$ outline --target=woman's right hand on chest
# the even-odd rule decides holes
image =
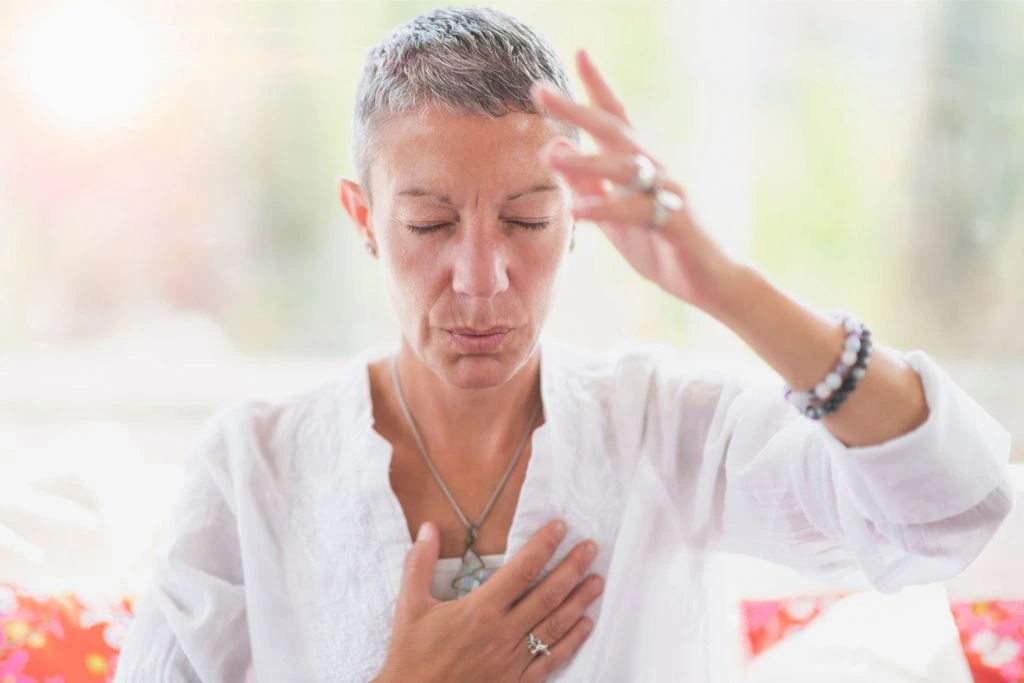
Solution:
[[[603,590],[603,578],[594,574],[579,582],[596,556],[596,545],[589,541],[578,544],[542,582],[532,586],[564,538],[564,524],[560,534],[557,521],[546,525],[506,564],[481,586],[462,599],[445,602],[435,599],[430,591],[440,546],[437,528],[428,522],[406,559],[388,655],[375,683],[463,683],[483,681],[490,683],[540,683],[562,666],[583,643],[593,627],[592,620],[582,614]],[[526,640],[530,632],[547,645],[551,654],[531,655]]]

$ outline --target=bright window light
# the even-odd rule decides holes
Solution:
[[[60,125],[75,130],[95,130],[115,128],[130,124],[150,91],[158,73],[158,62],[153,37],[146,24],[109,4],[79,2],[55,6],[40,14],[22,30],[16,38],[14,65],[18,79],[27,94],[44,115]]]

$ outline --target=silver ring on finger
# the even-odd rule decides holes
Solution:
[[[652,216],[647,226],[649,230],[656,230],[662,228],[670,214],[681,209],[684,205],[684,200],[678,195],[668,190],[661,189],[654,193],[653,198]]]
[[[645,194],[654,194],[656,191],[656,185],[657,173],[653,162],[646,156],[642,154],[638,154],[633,157],[633,162],[635,166],[636,170],[630,184],[630,189]]]
[[[547,645],[541,641],[532,631],[527,634],[526,643],[531,655],[535,657],[541,653],[551,657],[551,653],[549,650]]]

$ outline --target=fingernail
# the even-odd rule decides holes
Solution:
[[[550,152],[550,157],[553,159],[563,159],[569,156],[570,152],[564,145],[555,145]]]
[[[554,529],[556,536],[559,540],[563,539],[566,533],[566,526],[564,522],[559,520],[554,524]]]
[[[431,528],[427,523],[423,523],[419,529],[417,537],[417,542],[424,542],[429,540],[431,536]]]
[[[596,543],[592,541],[587,541],[584,546],[584,556],[586,560],[590,561],[596,556],[598,547]]]
[[[582,625],[582,628],[584,635],[589,635],[593,629],[594,623],[590,618],[586,618]]]

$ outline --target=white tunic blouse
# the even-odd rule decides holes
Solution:
[[[588,641],[552,680],[565,682],[720,681],[724,664],[716,649],[718,611],[709,609],[710,559],[715,550],[737,551],[781,562],[821,578],[862,579],[883,591],[952,577],[970,564],[1009,512],[1013,498],[1008,472],[1009,435],[926,354],[916,350],[903,355],[921,376],[930,414],[921,427],[877,447],[847,448],[820,423],[804,418],[782,398],[781,385],[748,387],[686,367],[683,354],[662,345],[633,345],[610,352],[580,352],[545,337],[541,342],[541,389],[546,421],[532,435],[532,452],[507,541],[504,563],[544,524],[559,516],[568,522],[568,536],[544,573],[551,570],[579,540],[594,538],[601,548],[591,570],[606,576],[606,590],[587,612],[597,623]],[[335,381],[305,395],[278,403],[253,402],[226,411],[211,421],[190,464],[169,544],[154,571],[121,655],[115,680],[120,683],[260,681],[270,683],[359,682],[372,680],[384,663],[405,555],[412,544],[404,513],[389,483],[390,444],[374,430],[367,363],[397,350],[397,346],[370,349],[348,363]]]

